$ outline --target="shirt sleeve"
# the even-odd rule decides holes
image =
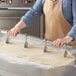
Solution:
[[[43,7],[42,0],[37,0],[33,7],[23,16],[22,16],[21,20],[28,26],[31,26],[34,21],[35,20],[41,16],[43,12]]]
[[[67,35],[73,37],[73,41],[74,39],[76,42],[76,0],[72,0],[72,8],[73,20],[73,27],[72,28]]]

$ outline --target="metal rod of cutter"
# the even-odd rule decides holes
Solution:
[[[45,40],[44,43],[45,41],[44,48],[44,52],[47,52],[47,40],[45,38]]]
[[[27,48],[28,46],[27,38],[27,34],[25,34],[25,41],[24,48]]]
[[[9,44],[9,39],[8,30],[7,33],[6,44]]]
[[[27,41],[27,33],[26,35],[26,43]]]
[[[65,49],[64,53],[64,57],[67,57],[68,52],[67,51],[67,44],[64,44],[64,51]]]

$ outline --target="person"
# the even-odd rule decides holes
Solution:
[[[53,41],[53,43],[56,47],[60,47],[64,45],[65,44],[72,42],[70,41],[75,41],[76,39],[76,0],[36,0],[36,2],[32,8],[23,16],[22,17],[18,23],[11,29],[10,29],[8,33],[9,35],[14,37],[17,36],[17,35],[20,31],[22,29],[25,27],[31,26],[33,21],[39,17],[43,14],[45,15],[45,39]]]

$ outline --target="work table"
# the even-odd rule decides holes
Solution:
[[[11,73],[11,75],[9,76],[75,76],[76,74],[76,65],[73,61],[71,64],[64,66],[58,67],[54,67],[47,65],[40,64],[38,63],[32,62],[26,59],[25,61],[23,58],[12,56],[5,54],[1,54],[0,52],[0,70],[4,72],[2,73],[9,73],[7,74]],[[28,43],[36,45],[43,47],[44,47],[44,40],[43,39],[35,38],[37,37],[28,36]],[[20,41],[25,42],[25,35],[20,34],[20,36],[19,34],[16,38],[12,38],[12,39],[16,39]],[[76,48],[74,48],[70,46],[68,46],[69,51],[70,51],[74,56],[76,52]],[[6,33],[2,33],[1,35],[0,33],[0,41],[4,40],[2,41],[4,41],[6,37]],[[48,48],[51,48],[49,47],[50,45],[52,49],[53,48],[57,50],[65,50],[62,48],[54,48],[54,46],[53,45],[48,43],[47,46],[48,44]],[[5,74],[4,76],[6,76]]]

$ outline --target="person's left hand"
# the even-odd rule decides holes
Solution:
[[[66,37],[59,39],[55,39],[57,40],[53,41],[53,45],[57,47],[62,47],[64,44],[69,43],[73,40],[73,38],[69,36],[66,36]]]

